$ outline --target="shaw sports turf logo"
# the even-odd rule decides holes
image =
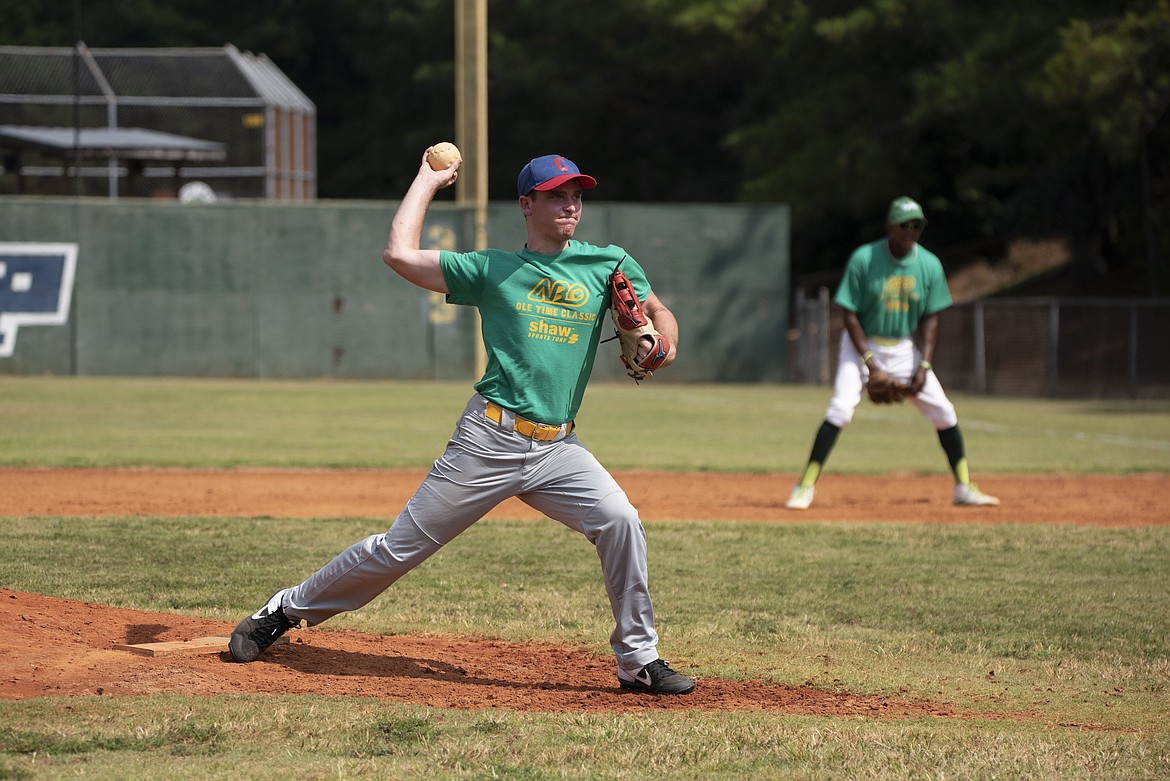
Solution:
[[[0,243],[0,357],[12,357],[15,347],[17,333],[21,325],[64,325],[68,319],[78,251],[78,244],[36,243]]]
[[[542,278],[530,291],[527,296],[528,302],[517,302],[517,310],[535,316],[528,323],[528,337],[557,343],[573,345],[579,343],[581,336],[577,326],[594,323],[597,313],[581,311],[590,299],[589,290],[582,284]]]

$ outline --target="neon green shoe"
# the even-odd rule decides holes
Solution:
[[[954,486],[953,501],[954,505],[959,506],[997,506],[1001,503],[998,498],[984,493],[973,483],[966,484],[958,484]]]
[[[814,495],[814,485],[805,486],[798,483],[793,489],[791,494],[786,504],[786,508],[800,510],[808,509],[813,501]]]

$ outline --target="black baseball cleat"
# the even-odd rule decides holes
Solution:
[[[671,694],[687,694],[695,689],[695,681],[671,669],[667,661],[659,659],[646,665],[634,675],[618,668],[618,677],[621,688],[662,695]]]
[[[297,626],[299,622],[293,622],[285,615],[281,602],[283,591],[275,593],[261,609],[242,620],[233,631],[229,643],[229,651],[233,661],[243,663],[252,662],[257,658],[289,629]]]

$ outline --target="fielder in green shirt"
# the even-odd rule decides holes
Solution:
[[[886,224],[887,237],[858,247],[850,257],[834,299],[845,313],[834,386],[834,393],[799,482],[793,488],[785,507],[802,511],[812,505],[817,480],[842,430],[851,422],[871,372],[883,370],[894,379],[909,386],[909,400],[934,425],[954,479],[951,502],[958,506],[996,506],[1000,500],[981,491],[971,480],[964,443],[956,412],[931,366],[938,340],[938,313],[953,303],[940,259],[917,243],[927,222],[921,205],[909,197],[899,197],[890,204]]]

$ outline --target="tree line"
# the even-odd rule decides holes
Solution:
[[[489,197],[512,198],[516,173],[530,157],[552,151],[570,156],[603,182],[593,198],[610,201],[788,203],[792,210],[792,258],[796,275],[840,268],[854,245],[881,235],[885,206],[897,194],[923,201],[932,225],[925,242],[945,256],[946,248],[981,246],[992,256],[1012,238],[1064,238],[1071,249],[1080,289],[1165,296],[1170,287],[1170,0],[1037,3],[946,0],[624,0],[592,4],[559,0],[489,0]],[[318,115],[318,194],[324,198],[400,198],[426,145],[454,137],[454,0],[72,0],[24,0],[0,5],[0,44],[67,46],[79,38],[91,47],[234,46],[267,55],[316,103]]]

